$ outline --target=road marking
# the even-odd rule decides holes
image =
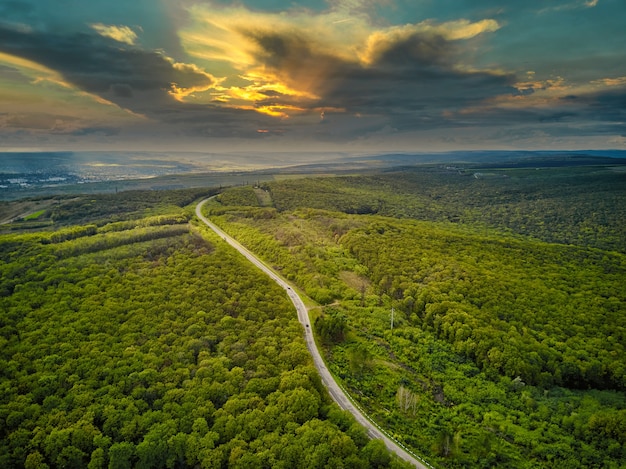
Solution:
[[[384,430],[369,417],[334,378],[326,367],[315,342],[312,334],[304,334],[305,341],[322,381],[333,399],[342,409],[349,411],[362,426],[366,428],[368,434],[372,438],[382,440],[387,448],[404,460],[412,464],[419,469],[435,469],[431,465],[396,441]],[[213,197],[200,201],[196,207],[196,216],[218,235],[277,283],[286,291],[296,309],[298,318],[305,330],[308,325],[308,314],[304,302],[285,280],[280,277],[250,251],[208,219],[201,212],[201,207]]]

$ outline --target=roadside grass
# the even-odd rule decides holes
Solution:
[[[24,220],[28,221],[31,220],[35,220],[42,216],[46,211],[47,210],[39,210],[39,211],[32,213],[24,217]]]

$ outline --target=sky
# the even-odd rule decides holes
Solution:
[[[0,0],[0,151],[34,150],[233,151],[280,151],[405,152],[492,149],[626,149],[626,0],[315,0],[296,2],[280,0]]]

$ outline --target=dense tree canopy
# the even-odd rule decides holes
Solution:
[[[412,323],[435,333],[452,344],[455,350],[473,359],[485,369],[514,378],[519,376],[527,383],[545,386],[554,384],[577,388],[613,389],[626,390],[626,324],[623,307],[626,302],[626,256],[613,253],[530,241],[507,240],[467,234],[416,223],[382,222],[349,232],[341,242],[370,271],[370,279],[377,287],[378,293],[388,295]]]
[[[369,176],[291,180],[269,183],[262,188],[272,195],[273,207],[262,207],[250,197],[254,189],[239,188],[237,197],[225,196],[207,208],[215,221],[323,305],[310,311],[330,368],[364,409],[396,438],[443,467],[619,467],[625,458],[626,431],[621,422],[626,411],[626,310],[626,263],[623,224],[626,190],[622,174],[566,168],[554,172],[521,170],[508,174],[474,175],[452,168]],[[334,335],[336,324],[342,324],[342,334]]]
[[[374,214],[401,218],[483,225],[552,242],[577,245],[626,252],[626,189],[626,175],[623,170],[610,167],[545,167],[541,168],[477,169],[459,165],[444,167],[416,167],[391,170],[376,175],[327,178],[313,178],[273,182],[265,185],[271,194],[277,210],[293,210],[305,207],[339,211],[352,214]]]
[[[373,451],[362,428],[351,417],[332,404],[311,362],[295,312],[282,290],[250,266],[218,238],[187,224],[188,218],[174,214],[107,224],[73,226],[54,232],[0,236],[0,467],[57,467],[122,468],[239,467],[380,467],[381,456],[385,467],[405,467],[386,452]]]
[[[213,219],[309,295],[311,320],[330,369],[361,407],[394,438],[440,467],[620,467],[626,459],[626,285],[626,186],[623,173],[607,167],[529,168],[522,166],[505,168],[428,167],[350,177],[293,179],[227,190],[206,207]],[[329,400],[304,345],[302,329],[283,291],[237,256],[222,240],[193,224],[190,202],[214,189],[58,197],[34,218],[7,225],[0,239],[0,467],[403,467],[378,441],[369,441],[363,429]]]

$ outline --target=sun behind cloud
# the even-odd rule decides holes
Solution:
[[[211,98],[231,107],[254,110],[271,116],[285,118],[297,113],[312,112],[319,113],[318,108],[330,105],[324,101],[331,89],[336,89],[347,74],[376,67],[383,56],[400,45],[411,43],[407,49],[423,48],[425,53],[408,56],[407,60],[436,62],[449,56],[446,43],[471,39],[479,35],[496,31],[501,27],[493,18],[473,22],[464,19],[441,23],[426,21],[415,24],[382,27],[374,25],[365,11],[368,2],[333,2],[331,9],[315,13],[300,7],[278,13],[251,11],[242,6],[226,7],[195,5],[188,10],[190,20],[188,26],[178,33],[185,50],[199,66],[220,77],[220,86],[212,91]],[[336,109],[346,109],[341,103]]]

